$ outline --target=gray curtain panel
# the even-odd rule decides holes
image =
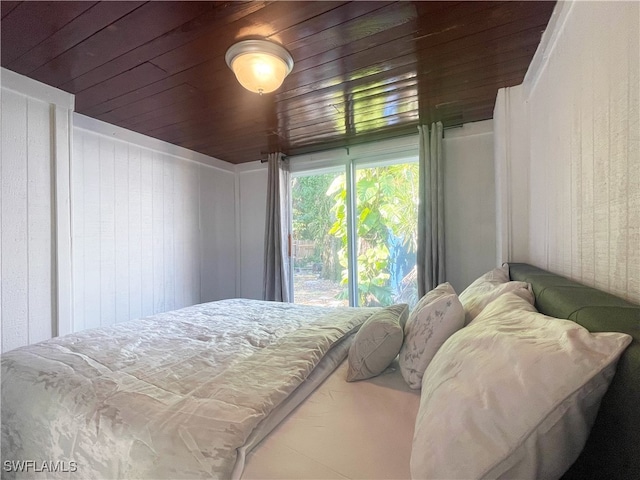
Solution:
[[[419,205],[417,267],[418,291],[420,298],[436,286],[445,281],[444,221],[444,207],[442,143],[443,127],[441,122],[432,123],[430,133],[427,126],[419,126]]]
[[[263,299],[272,301],[289,302],[289,264],[288,241],[289,173],[287,164],[282,159],[283,155],[278,152],[268,155],[268,176],[265,229],[263,293]]]

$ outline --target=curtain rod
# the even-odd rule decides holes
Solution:
[[[417,135],[417,133],[410,133],[406,132],[398,135],[393,135],[387,138],[383,138],[380,140],[372,140],[360,142],[356,142],[350,145],[341,147],[333,147],[328,148],[329,150],[343,148],[349,149],[350,147],[363,144],[403,137]],[[456,128],[462,128],[464,125],[464,123],[459,123],[446,126],[443,126],[443,131]],[[307,152],[302,153],[300,154],[314,153],[327,150],[327,147],[319,147],[317,150],[313,149]],[[262,163],[266,163],[269,159],[264,158],[259,161]],[[288,156],[282,154],[281,160],[286,160]],[[267,155],[271,152],[266,152],[262,151],[260,155]]]
[[[283,154],[281,154],[281,156],[280,160],[283,161],[287,159],[287,156]],[[264,163],[268,162],[268,158],[263,158],[259,161],[262,163]],[[266,152],[261,152],[261,155],[267,155],[270,153]]]

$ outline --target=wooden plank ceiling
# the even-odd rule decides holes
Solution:
[[[554,2],[365,2],[131,2],[27,2],[1,1],[1,65],[6,68],[76,95],[76,112],[234,163],[258,160],[271,150],[292,154],[343,146],[415,132],[417,124],[441,120],[446,127],[491,118],[498,88],[521,83],[554,7]],[[294,57],[295,68],[278,91],[261,96],[245,91],[225,64],[224,55],[230,44],[245,38],[266,38],[284,45]]]

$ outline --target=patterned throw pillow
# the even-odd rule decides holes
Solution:
[[[399,362],[402,375],[409,386],[414,389],[421,388],[422,377],[428,365],[440,347],[450,336],[464,325],[464,310],[453,289],[449,283],[443,283],[428,293],[421,299],[411,313],[406,323],[404,332],[405,340],[400,351]]]

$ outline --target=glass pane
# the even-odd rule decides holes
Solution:
[[[356,173],[356,209],[358,306],[383,306],[395,303],[409,303],[412,307],[417,301],[417,287],[416,264],[418,196],[418,163],[404,163],[370,168],[357,168]]]
[[[345,174],[340,172],[294,177],[291,184],[293,238],[292,243],[293,277],[293,298],[295,303],[312,305],[333,306],[348,306],[348,275],[346,237]]]

